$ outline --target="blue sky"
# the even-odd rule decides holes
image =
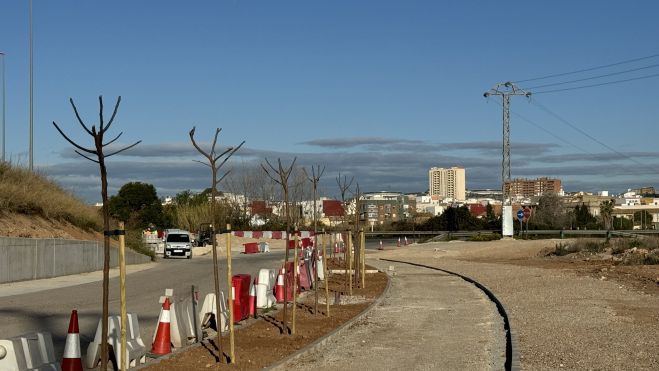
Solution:
[[[303,167],[317,163],[328,166],[322,183],[325,194],[337,194],[334,178],[338,171],[354,176],[364,190],[426,191],[429,167],[466,166],[468,189],[500,187],[501,110],[496,100],[481,96],[495,84],[587,68],[658,54],[659,4],[655,1],[614,2],[444,1],[112,1],[34,0],[35,166],[83,198],[93,202],[100,198],[96,166],[77,156],[51,125],[54,120],[79,141],[92,145],[77,124],[67,98],[72,97],[86,121],[94,123],[98,116],[97,97],[102,94],[108,108],[120,94],[123,101],[111,133],[124,132],[123,143],[142,139],[138,148],[109,160],[111,193],[128,181],[152,182],[163,196],[187,189],[202,189],[209,185],[207,170],[190,160],[200,158],[191,147],[187,133],[194,124],[201,141],[209,141],[216,127],[222,127],[221,145],[247,143],[229,163],[236,172],[269,159],[297,157]],[[531,101],[517,96],[512,104],[512,177],[560,177],[566,190],[608,191],[659,184],[659,150],[659,105],[656,92],[658,77],[594,88],[536,95]],[[6,52],[7,104],[7,156],[18,164],[27,164],[28,130],[28,1],[11,0],[0,4],[0,51]],[[529,87],[659,64],[658,57],[595,71],[522,84]],[[659,73],[659,68],[651,68],[582,83],[594,83]],[[569,125],[540,109],[542,105],[567,120]]]

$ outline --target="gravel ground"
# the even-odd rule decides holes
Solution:
[[[393,264],[395,273],[392,277],[392,286],[386,299],[364,319],[360,320],[340,336],[333,338],[322,352],[311,354],[284,366],[286,370],[306,370],[310,369],[327,370],[374,370],[397,369],[432,370],[502,370],[505,356],[505,337],[503,329],[503,322],[494,305],[479,289],[459,278],[440,272],[404,264],[372,261],[373,265],[386,269]]]
[[[507,310],[513,331],[518,335],[521,364],[524,370],[551,370],[562,369],[585,370],[659,370],[659,297],[641,292],[618,282],[598,279],[577,274],[567,269],[547,269],[523,266],[523,259],[534,257],[543,249],[554,245],[552,241],[498,241],[494,242],[460,242],[427,244],[370,255],[371,258],[384,257],[410,261],[439,267],[468,275],[489,287],[503,303]],[[518,259],[515,264],[497,263],[497,259]]]

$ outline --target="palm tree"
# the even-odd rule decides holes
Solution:
[[[604,225],[605,229],[610,229],[612,225],[611,224],[612,214],[614,206],[614,201],[612,200],[607,200],[609,201],[604,201],[600,203],[600,214],[602,218]]]

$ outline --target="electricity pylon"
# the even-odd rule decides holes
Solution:
[[[512,206],[511,197],[505,184],[511,180],[510,149],[510,96],[521,96],[530,97],[531,93],[522,89],[511,82],[506,82],[497,84],[491,89],[483,94],[485,98],[494,95],[501,96],[503,108],[503,135],[502,158],[502,236],[507,237],[511,237],[514,233],[513,229]]]

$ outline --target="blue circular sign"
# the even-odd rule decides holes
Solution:
[[[524,211],[525,210],[522,209],[518,210],[517,214],[516,214],[518,219],[521,220],[525,219],[524,218]]]

